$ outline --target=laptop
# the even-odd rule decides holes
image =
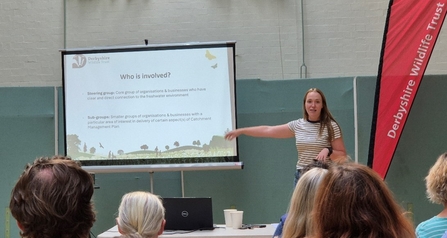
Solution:
[[[214,229],[213,220],[212,205],[212,201],[210,197],[183,197],[185,198],[177,197],[166,198],[168,197],[162,199],[165,210],[165,220],[166,218],[165,230],[210,230]]]

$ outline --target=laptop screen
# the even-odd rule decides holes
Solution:
[[[209,230],[214,229],[213,221],[212,206],[212,201],[210,197],[183,197],[185,198],[177,197],[172,198],[163,198],[163,204],[166,210],[165,217],[166,221],[165,230]]]

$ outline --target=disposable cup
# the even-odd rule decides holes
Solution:
[[[234,229],[238,229],[242,227],[243,213],[243,211],[232,211],[231,213],[230,211],[232,227]]]
[[[236,209],[225,209],[223,210],[224,212],[225,223],[226,227],[232,227],[231,217],[230,212],[233,212],[238,210]]]

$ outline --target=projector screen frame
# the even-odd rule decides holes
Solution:
[[[243,169],[244,165],[243,162],[221,162],[217,163],[196,163],[172,164],[158,164],[136,165],[119,165],[97,166],[81,166],[87,171],[93,173],[115,173],[138,172],[163,172],[186,171],[193,171],[216,170],[234,170]]]
[[[139,45],[112,47],[98,47],[84,48],[64,49],[60,50],[62,57],[63,96],[64,110],[64,141],[65,155],[67,155],[67,139],[65,100],[65,55],[86,54],[109,53],[163,50],[212,48],[219,47],[232,47],[233,58],[232,65],[233,82],[231,84],[233,97],[231,98],[234,109],[233,116],[233,124],[231,129],[237,128],[236,116],[237,112],[236,105],[236,84],[235,41],[226,41],[224,42],[197,42],[187,43],[165,44]],[[226,156],[218,162],[201,162],[197,163],[191,162],[182,163],[152,164],[144,163],[124,164],[115,164],[109,165],[106,160],[98,164],[91,165],[84,160],[78,160],[83,166],[83,168],[90,172],[99,173],[135,172],[183,171],[200,170],[220,170],[243,169],[243,163],[239,159],[238,143],[237,145],[237,138],[234,143],[236,143],[236,156],[230,156],[232,161],[227,161]],[[178,162],[178,158],[169,158],[174,159]],[[205,156],[202,160],[207,160]]]

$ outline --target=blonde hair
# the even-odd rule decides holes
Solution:
[[[162,225],[163,219],[164,221],[165,210],[159,197],[148,192],[137,191],[135,192],[128,193],[123,196],[118,212],[117,224],[123,237],[130,238],[138,237],[147,238],[152,238],[157,237]]]
[[[425,179],[426,181],[426,191],[428,199],[432,202],[438,204],[447,205],[447,153],[443,153],[445,154],[440,155],[434,165],[430,169],[428,174]]]
[[[323,178],[327,174],[328,170],[324,168],[313,168],[308,171],[304,173],[302,177],[299,179],[297,184],[295,188],[290,202],[288,214],[285,222],[283,238],[299,238],[304,237],[312,233],[312,229],[311,210],[312,212],[316,192]]]

